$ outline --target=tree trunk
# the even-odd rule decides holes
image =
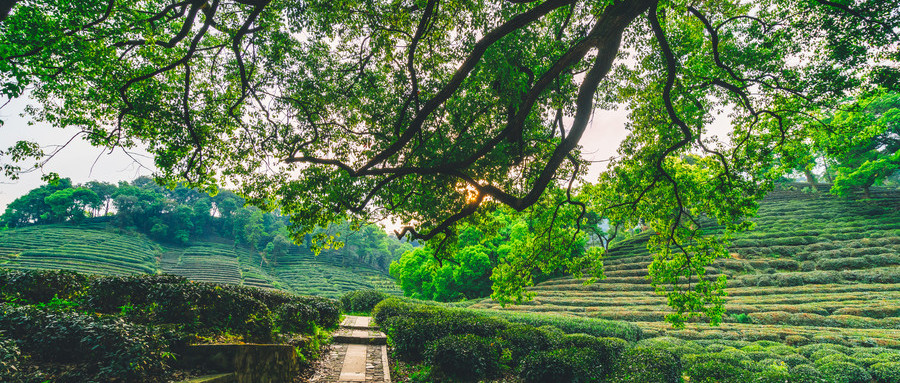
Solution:
[[[809,169],[805,169],[804,172],[805,175],[808,183],[813,186],[817,184],[816,181],[815,175]]]

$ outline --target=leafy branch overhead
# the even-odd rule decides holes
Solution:
[[[675,322],[686,312],[702,312],[715,319],[721,312],[721,282],[703,279],[702,267],[724,251],[721,241],[704,238],[698,220],[710,216],[734,231],[748,226],[745,220],[781,167],[774,164],[805,140],[812,122],[826,124],[819,111],[897,78],[899,0],[787,0],[706,2],[637,0],[599,1],[399,1],[193,0],[17,1],[0,24],[0,84],[7,99],[28,95],[38,103],[31,111],[34,118],[61,127],[76,127],[91,144],[107,147],[145,145],[154,156],[162,181],[211,188],[218,182],[236,184],[251,203],[289,213],[297,231],[346,218],[371,219],[390,216],[412,224],[403,232],[417,239],[439,241],[488,203],[499,203],[521,211],[537,204],[548,187],[572,187],[585,169],[578,145],[596,109],[623,104],[630,110],[629,133],[607,171],[601,175],[591,209],[614,222],[633,224],[641,220],[659,233],[651,273],[676,310]],[[731,123],[726,136],[711,135],[712,123]],[[529,274],[523,265],[507,275]],[[578,207],[569,197],[558,206]]]

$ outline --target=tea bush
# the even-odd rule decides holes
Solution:
[[[717,360],[707,360],[692,364],[685,372],[691,378],[690,382],[705,383],[740,383],[749,382],[753,376],[751,372],[747,370],[728,363]]]
[[[571,347],[547,351],[536,351],[531,353],[521,361],[519,373],[524,381],[529,383],[558,382],[590,382],[599,381],[603,375],[603,371],[607,369],[598,359],[594,358],[596,350],[585,348]]]
[[[446,336],[429,344],[425,353],[425,362],[432,367],[432,373],[442,374],[456,381],[477,381],[497,377],[501,370],[501,349],[499,339],[482,337],[470,334]]]
[[[0,330],[10,338],[15,340],[21,349],[37,361],[57,363],[74,363],[82,368],[66,372],[58,381],[130,381],[153,382],[162,381],[168,369],[165,358],[168,342],[164,334],[146,327],[129,324],[119,318],[34,308],[29,306],[15,307],[4,304],[0,306]]]
[[[611,369],[609,379],[610,383],[678,383],[681,379],[681,368],[679,360],[670,352],[663,350],[637,346],[628,350],[616,360]]]
[[[900,363],[894,362],[885,362],[881,363],[877,363],[871,366],[868,371],[877,383],[900,383]]]
[[[533,351],[543,351],[549,349],[552,345],[550,338],[552,337],[548,332],[531,326],[520,324],[512,324],[499,333],[504,348],[510,351],[511,364],[515,366],[526,356]]]
[[[389,296],[381,291],[371,290],[360,290],[348,292],[341,297],[340,300],[342,307],[345,312],[371,312],[376,305]]]
[[[83,294],[88,276],[71,271],[62,270],[21,271],[5,269],[0,269],[0,301],[4,302],[17,301],[24,303],[45,303],[56,297],[63,299],[73,299]]]
[[[842,361],[836,361],[821,365],[818,369],[824,376],[829,377],[836,383],[869,383],[872,378],[870,374],[863,368],[855,364]]]

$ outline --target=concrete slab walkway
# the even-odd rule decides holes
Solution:
[[[371,325],[371,317],[347,316],[341,324],[340,328],[334,334],[330,352],[323,360],[320,369],[309,381],[319,383],[342,383],[347,382],[382,383],[391,382],[390,374],[385,343],[386,337],[375,327]]]

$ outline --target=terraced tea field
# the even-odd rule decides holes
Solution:
[[[850,346],[883,346],[900,348],[900,260],[900,191],[879,191],[872,200],[851,201],[820,193],[781,190],[771,193],[762,203],[754,230],[734,236],[730,258],[719,260],[707,270],[710,275],[726,274],[728,281],[726,307],[728,315],[723,324],[711,327],[702,320],[687,325],[685,329],[675,330],[663,320],[668,308],[664,298],[654,294],[646,270],[651,258],[645,247],[649,234],[640,235],[615,245],[605,261],[606,279],[585,286],[582,280],[567,278],[554,279],[532,287],[537,297],[527,304],[503,308],[489,299],[473,304],[472,308],[535,312],[630,321],[641,327],[647,337],[668,336],[692,340],[709,340],[774,341],[794,345],[813,343],[835,343]]]
[[[296,293],[338,297],[347,291],[372,288],[396,295],[401,293],[392,279],[384,274],[364,267],[347,267],[327,257],[316,257],[303,247],[296,247],[282,259],[265,259],[260,253],[228,243],[195,241],[184,247],[158,243],[136,233],[122,233],[107,229],[105,224],[87,223],[80,225],[41,225],[0,231],[0,267],[15,269],[68,269],[91,274],[114,275],[167,273],[183,276],[192,280],[281,289]]]
[[[118,275],[142,273],[155,273],[157,269],[156,260],[156,250],[152,244],[140,237],[121,235],[103,230],[87,229],[65,225],[55,225],[51,228],[47,226],[35,226],[0,232],[0,258],[5,260],[1,267],[20,269],[58,269],[63,268],[88,273],[108,275]]]
[[[336,298],[348,291],[363,289],[377,289],[399,297],[402,293],[392,279],[386,277],[382,274],[371,269],[359,267],[345,266],[337,259],[322,257],[317,257],[304,247],[299,247],[292,250],[287,256],[279,257],[275,265],[269,268],[269,272],[280,282],[280,288],[300,294],[317,295]]]

